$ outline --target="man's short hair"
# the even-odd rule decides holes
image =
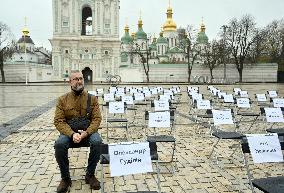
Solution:
[[[71,79],[71,75],[74,73],[83,73],[79,70],[71,70],[69,74],[69,79]]]

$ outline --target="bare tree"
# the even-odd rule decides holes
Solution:
[[[267,34],[266,43],[267,47],[266,51],[268,54],[270,58],[270,62],[274,62],[281,63],[281,61],[284,62],[283,57],[284,59],[284,21],[282,20],[275,20],[266,26],[265,30]]]
[[[0,23],[0,68],[2,80],[2,84],[3,83],[5,82],[4,65],[4,61],[6,61],[6,59],[11,57],[14,52],[15,44],[15,43],[12,38],[13,37],[9,27],[5,24],[1,22]]]
[[[268,35],[267,31],[263,29],[256,29],[255,37],[254,40],[255,40],[252,44],[250,49],[250,53],[249,54],[248,59],[251,63],[266,62],[267,62],[267,60],[265,56],[265,54],[267,47],[266,38],[267,40]]]
[[[222,62],[223,55],[222,54],[223,44],[221,41],[213,40],[211,41],[213,42],[209,42],[204,48],[201,53],[201,57],[203,61],[203,64],[209,68],[210,72],[211,80],[213,80],[214,79],[213,74],[213,69],[220,65]]]
[[[191,74],[193,66],[196,61],[200,55],[200,51],[201,51],[198,45],[197,39],[197,35],[196,30],[194,30],[192,26],[187,26],[187,28],[185,32],[184,39],[179,42],[180,46],[184,51],[186,55],[187,61],[188,82],[189,84],[191,82],[190,77],[191,79]]]
[[[237,69],[239,74],[239,82],[242,82],[244,63],[247,58],[250,51],[250,49],[255,40],[255,30],[256,32],[255,23],[253,17],[249,15],[244,15],[239,21],[235,18],[233,18],[230,22],[228,26],[226,37],[227,44],[232,56]]]
[[[150,70],[149,65],[149,61],[151,53],[151,49],[148,45],[148,39],[147,41],[146,48],[142,50],[140,46],[137,43],[132,46],[132,55],[135,54],[136,54],[140,57],[142,65],[143,65],[144,72],[146,76],[147,82],[148,84],[149,82],[149,72]]]

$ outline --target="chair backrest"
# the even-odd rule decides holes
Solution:
[[[244,137],[243,136],[241,145],[242,149],[242,151],[245,155],[245,153],[249,153],[249,154],[251,153],[249,147],[248,142],[246,137]],[[282,152],[284,149],[284,136],[279,136],[279,139]]]
[[[109,145],[107,144],[102,143],[101,145],[100,143],[100,148],[101,162],[99,163],[104,164],[109,164]],[[151,160],[158,160],[158,155],[157,146],[156,142],[149,142],[149,144]]]
[[[244,160],[247,172],[247,176],[249,181],[250,189],[251,187],[252,192],[254,192],[253,187],[254,185],[252,179],[253,179],[253,175],[252,172],[249,167],[250,166],[248,156],[248,154],[251,154],[248,141],[247,142],[247,137],[243,137],[242,140],[241,146],[244,157]],[[280,143],[281,149],[283,152],[284,148],[284,136],[278,136]],[[280,163],[283,164],[283,162]]]

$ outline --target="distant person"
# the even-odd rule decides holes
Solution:
[[[61,175],[61,180],[59,185],[57,188],[57,193],[64,193],[68,191],[72,183],[70,178],[68,154],[68,148],[72,145],[79,145],[90,144],[90,152],[88,160],[88,164],[85,179],[86,183],[90,185],[91,189],[98,190],[100,189],[100,183],[94,175],[97,164],[99,160],[100,154],[100,145],[102,142],[100,135],[97,131],[102,119],[97,99],[95,96],[91,96],[90,104],[91,112],[87,120],[89,123],[86,129],[76,128],[70,128],[70,120],[78,119],[78,118],[83,116],[87,117],[87,109],[88,93],[84,89],[84,81],[82,73],[79,71],[71,71],[69,78],[69,83],[71,87],[71,91],[65,94],[59,98],[56,107],[54,120],[54,124],[56,128],[60,133],[59,137],[56,141],[54,146],[55,150],[55,157],[60,169]]]

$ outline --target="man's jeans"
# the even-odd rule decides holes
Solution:
[[[73,140],[69,137],[65,135],[61,134],[57,140],[56,141],[54,146],[55,150],[55,157],[60,169],[61,174],[61,178],[69,178],[70,176],[69,168],[68,151],[69,147],[73,144],[74,144]],[[102,139],[98,133],[93,133],[93,134],[82,140],[78,145],[87,146],[85,145],[90,146],[90,151],[88,160],[87,173],[88,174],[93,176],[98,162],[100,158],[100,144],[102,143]]]

